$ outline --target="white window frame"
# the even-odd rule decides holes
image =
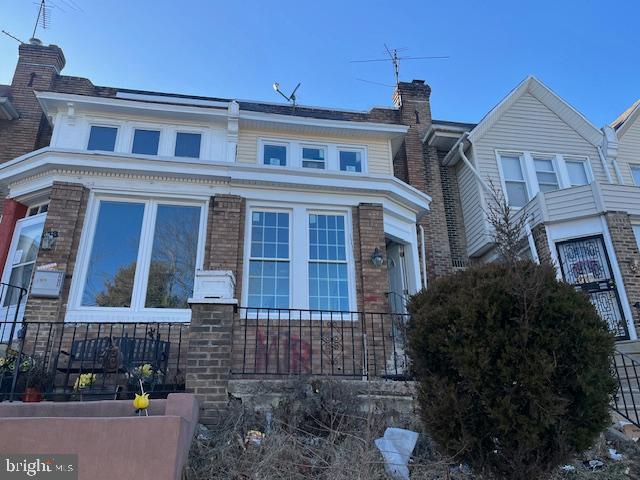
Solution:
[[[111,192],[91,192],[77,256],[78,260],[75,267],[69,297],[69,307],[64,321],[86,322],[99,321],[134,322],[143,321],[175,321],[173,322],[190,321],[191,313],[189,309],[145,308],[146,291],[154,237],[157,208],[158,204],[179,205],[200,207],[199,234],[196,255],[196,271],[202,269],[204,261],[208,199],[199,199],[181,196],[149,196],[121,195]],[[108,307],[82,306],[82,300],[99,212],[100,201],[140,203],[145,204],[132,295],[131,307]]]
[[[540,187],[540,183],[537,175],[538,173],[537,169],[535,165],[535,160],[547,161],[551,161],[553,172],[546,171],[542,173],[554,173],[556,181],[557,189],[562,189],[562,183],[560,178],[558,164],[559,162],[558,155],[548,155],[532,153],[530,154],[531,160],[531,164],[535,178],[535,183],[537,191],[541,191]],[[525,152],[525,160],[527,160],[527,155]]]
[[[172,157],[186,159],[195,160],[203,158],[203,151],[205,148],[205,143],[206,133],[203,129],[181,128],[175,128],[172,133],[171,138],[172,138],[172,142],[170,146],[170,152]],[[196,134],[200,135],[200,148],[198,157],[184,157],[176,156],[175,151],[177,144],[177,137],[179,133],[190,134]]]
[[[634,170],[640,172],[640,164],[629,164],[630,174],[633,181],[634,186],[640,186],[640,184],[636,182],[635,176],[634,174]]]
[[[496,159],[503,193],[506,200],[510,205],[510,199],[509,201],[506,185],[507,182],[502,165],[502,156],[518,156],[524,183],[528,202],[533,197],[530,185],[531,180],[526,168],[524,154],[521,152],[501,150],[496,152]],[[523,207],[510,206],[513,210],[518,210]]]
[[[318,172],[327,171],[338,172],[345,174],[360,176],[367,174],[368,170],[368,149],[366,145],[354,145],[330,142],[305,141],[307,140],[267,137],[260,137],[257,141],[257,164],[265,167],[276,168],[284,168],[301,170],[307,172],[317,170]],[[325,148],[325,168],[322,170],[302,167],[302,147],[319,148]],[[278,166],[268,165],[263,163],[264,153],[264,145],[279,145],[287,147],[287,166]],[[361,157],[362,167],[361,172],[350,172],[340,170],[339,153],[340,150],[349,151],[357,151],[361,153]]]
[[[258,154],[258,164],[264,167],[274,168],[278,169],[291,167],[291,147],[290,143],[282,140],[260,139],[259,149]],[[286,151],[285,160],[285,165],[273,165],[264,163],[264,148],[268,145],[277,146],[281,146],[285,147]]]
[[[274,202],[249,201],[246,207],[244,250],[243,272],[242,287],[241,306],[248,306],[248,275],[251,241],[251,218],[254,211],[290,212],[290,239],[289,256],[290,260],[289,309],[309,310],[309,304],[309,231],[309,214],[341,215],[345,217],[345,238],[349,291],[349,310],[354,313],[357,309],[357,301],[355,283],[356,276],[353,248],[352,217],[351,207],[328,207],[323,205],[307,204],[296,204],[285,207]],[[332,319],[356,320],[357,315],[346,313],[342,316],[335,314]],[[307,318],[312,316],[302,311],[300,317],[296,313],[296,318]]]
[[[163,141],[166,137],[165,132],[166,129],[159,125],[143,125],[135,124],[131,126],[130,131],[130,135],[128,153],[131,153],[133,155],[139,155],[145,157],[154,157],[163,156]],[[156,131],[159,132],[158,145],[157,152],[158,153],[154,154],[133,153],[133,145],[134,143],[136,130]]]
[[[302,143],[299,145],[300,161],[300,167],[307,170],[329,170],[329,150],[327,145],[320,144],[306,143]],[[321,169],[317,169],[310,167],[305,167],[303,164],[304,161],[315,161],[313,160],[305,160],[303,156],[303,148],[314,149],[319,149],[324,151],[324,167]]]
[[[501,155],[510,156],[519,156],[521,167],[526,184],[528,199],[530,202],[540,191],[534,162],[534,158],[547,159],[552,160],[558,183],[559,190],[572,187],[566,165],[566,161],[577,161],[584,162],[588,183],[591,184],[594,180],[594,176],[589,156],[576,155],[570,154],[561,154],[545,152],[507,149],[496,149],[495,154],[502,190],[507,200],[506,185],[501,160]],[[519,207],[512,207],[514,209],[518,211]]]
[[[84,149],[90,152],[118,152],[119,148],[119,142],[121,135],[122,124],[108,123],[109,122],[92,121],[90,120],[88,124],[88,128],[86,129],[86,133],[83,144],[84,145]],[[88,148],[92,127],[116,128],[116,136],[114,144],[114,148],[112,151],[106,150],[89,150]]]

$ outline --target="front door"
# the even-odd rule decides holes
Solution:
[[[0,331],[0,340],[6,341],[15,329],[14,320],[17,324],[22,321],[27,298],[27,294],[30,287],[37,255],[40,245],[46,214],[40,214],[19,220],[16,224],[14,233],[2,276],[2,287],[0,297],[0,322],[3,322]]]
[[[406,308],[408,300],[407,275],[404,250],[404,245],[394,242],[389,242],[387,246],[388,272],[389,284],[389,302],[392,313],[397,313],[401,314],[406,313]]]
[[[613,278],[611,266],[604,244],[603,237],[599,235],[591,237],[581,238],[557,243],[558,256],[564,280],[573,285],[579,290],[587,294],[601,317],[606,320],[611,330],[619,340],[628,339],[629,335],[621,304],[615,282]]]

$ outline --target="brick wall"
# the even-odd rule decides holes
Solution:
[[[466,246],[465,228],[462,213],[459,188],[455,168],[443,166],[441,162],[446,152],[438,151],[438,157],[440,164],[440,173],[447,230],[452,261],[465,265],[468,261]]]
[[[205,251],[205,269],[220,269],[233,271],[236,279],[236,299],[241,298],[241,293],[243,266],[244,230],[246,203],[244,198],[234,195],[217,195],[211,198],[208,215],[207,236]]]
[[[544,224],[536,225],[532,230],[532,235],[534,239],[534,243],[538,254],[539,259],[541,264],[545,263],[552,266],[554,262],[553,262],[551,254],[547,235],[546,228]]]
[[[426,260],[429,279],[434,279],[452,272],[452,258],[448,228],[439,157],[436,149],[423,144],[422,140],[431,125],[431,114],[429,98],[431,91],[430,87],[420,80],[409,82],[400,82],[394,96],[394,100],[401,113],[402,123],[410,127],[406,135],[403,148],[399,151],[394,160],[394,172],[400,178],[416,188],[432,197],[430,209],[418,222],[425,229]]]
[[[353,208],[354,254],[356,269],[356,286],[358,294],[358,310],[370,312],[389,312],[389,307],[387,295],[389,291],[384,230],[383,209],[381,204],[362,203],[358,206]],[[376,268],[371,261],[371,256],[375,248],[379,249],[385,260],[382,266]]]
[[[55,45],[45,46],[21,44],[19,48],[19,58],[11,85],[11,102],[19,113],[19,119],[8,121],[0,121],[0,162],[4,162],[34,150],[48,144],[51,131],[34,94],[34,90],[50,90],[56,77],[65,64],[65,59],[61,49]]]
[[[231,345],[232,326],[234,318],[235,305],[226,305],[202,303],[191,305],[192,317],[188,338],[186,381],[186,391],[197,395],[200,402],[201,413],[200,418],[201,423],[210,424],[219,422],[218,411],[223,409],[227,402],[227,387],[230,371],[232,354]]]
[[[640,330],[640,318],[638,314],[638,309],[632,306],[640,300],[640,253],[637,246],[637,242],[633,230],[629,215],[625,212],[608,212],[605,216],[612,242],[618,262],[619,267],[623,280],[627,296],[637,330]]]
[[[55,245],[51,250],[39,250],[36,262],[36,268],[42,265],[56,263],[56,268],[65,271],[65,278],[60,298],[54,299],[33,297],[30,293],[26,306],[25,315],[25,321],[38,321],[47,322],[63,321],[65,316],[69,293],[70,284],[76,261],[76,257],[87,205],[89,191],[83,185],[63,182],[54,182],[51,192],[49,207],[43,232],[57,231],[58,235]]]

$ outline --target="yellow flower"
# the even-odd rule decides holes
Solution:
[[[145,364],[141,367],[141,371],[143,375],[143,376],[147,377],[152,375],[153,373],[152,367],[149,363]]]
[[[133,405],[136,410],[143,410],[148,408],[150,402],[149,399],[149,394],[145,393],[141,395],[136,393],[133,401]]]
[[[0,367],[3,367],[5,364],[6,363],[6,359],[3,357],[4,358],[0,358]]]
[[[84,374],[80,374],[76,380],[74,384],[74,390],[79,390],[90,386],[94,383],[96,379],[96,375],[91,373],[86,373]]]

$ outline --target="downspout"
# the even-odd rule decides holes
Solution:
[[[482,178],[473,165],[466,156],[464,152],[464,146],[463,148],[464,141],[461,141],[458,145],[458,152],[463,161],[471,170],[474,175],[485,189],[489,192],[491,192],[491,189],[484,179]]]
[[[426,253],[425,240],[424,229],[422,225],[418,225],[419,230],[420,234],[420,247],[421,259],[422,281],[422,285],[425,290],[427,287],[427,278],[426,257]]]
[[[613,183],[612,178],[610,174],[610,171],[607,165],[605,156],[600,145],[596,146],[598,153],[599,157],[607,179],[608,183]],[[621,179],[621,175],[616,161],[614,159],[612,162],[617,179],[618,183],[622,183]]]

